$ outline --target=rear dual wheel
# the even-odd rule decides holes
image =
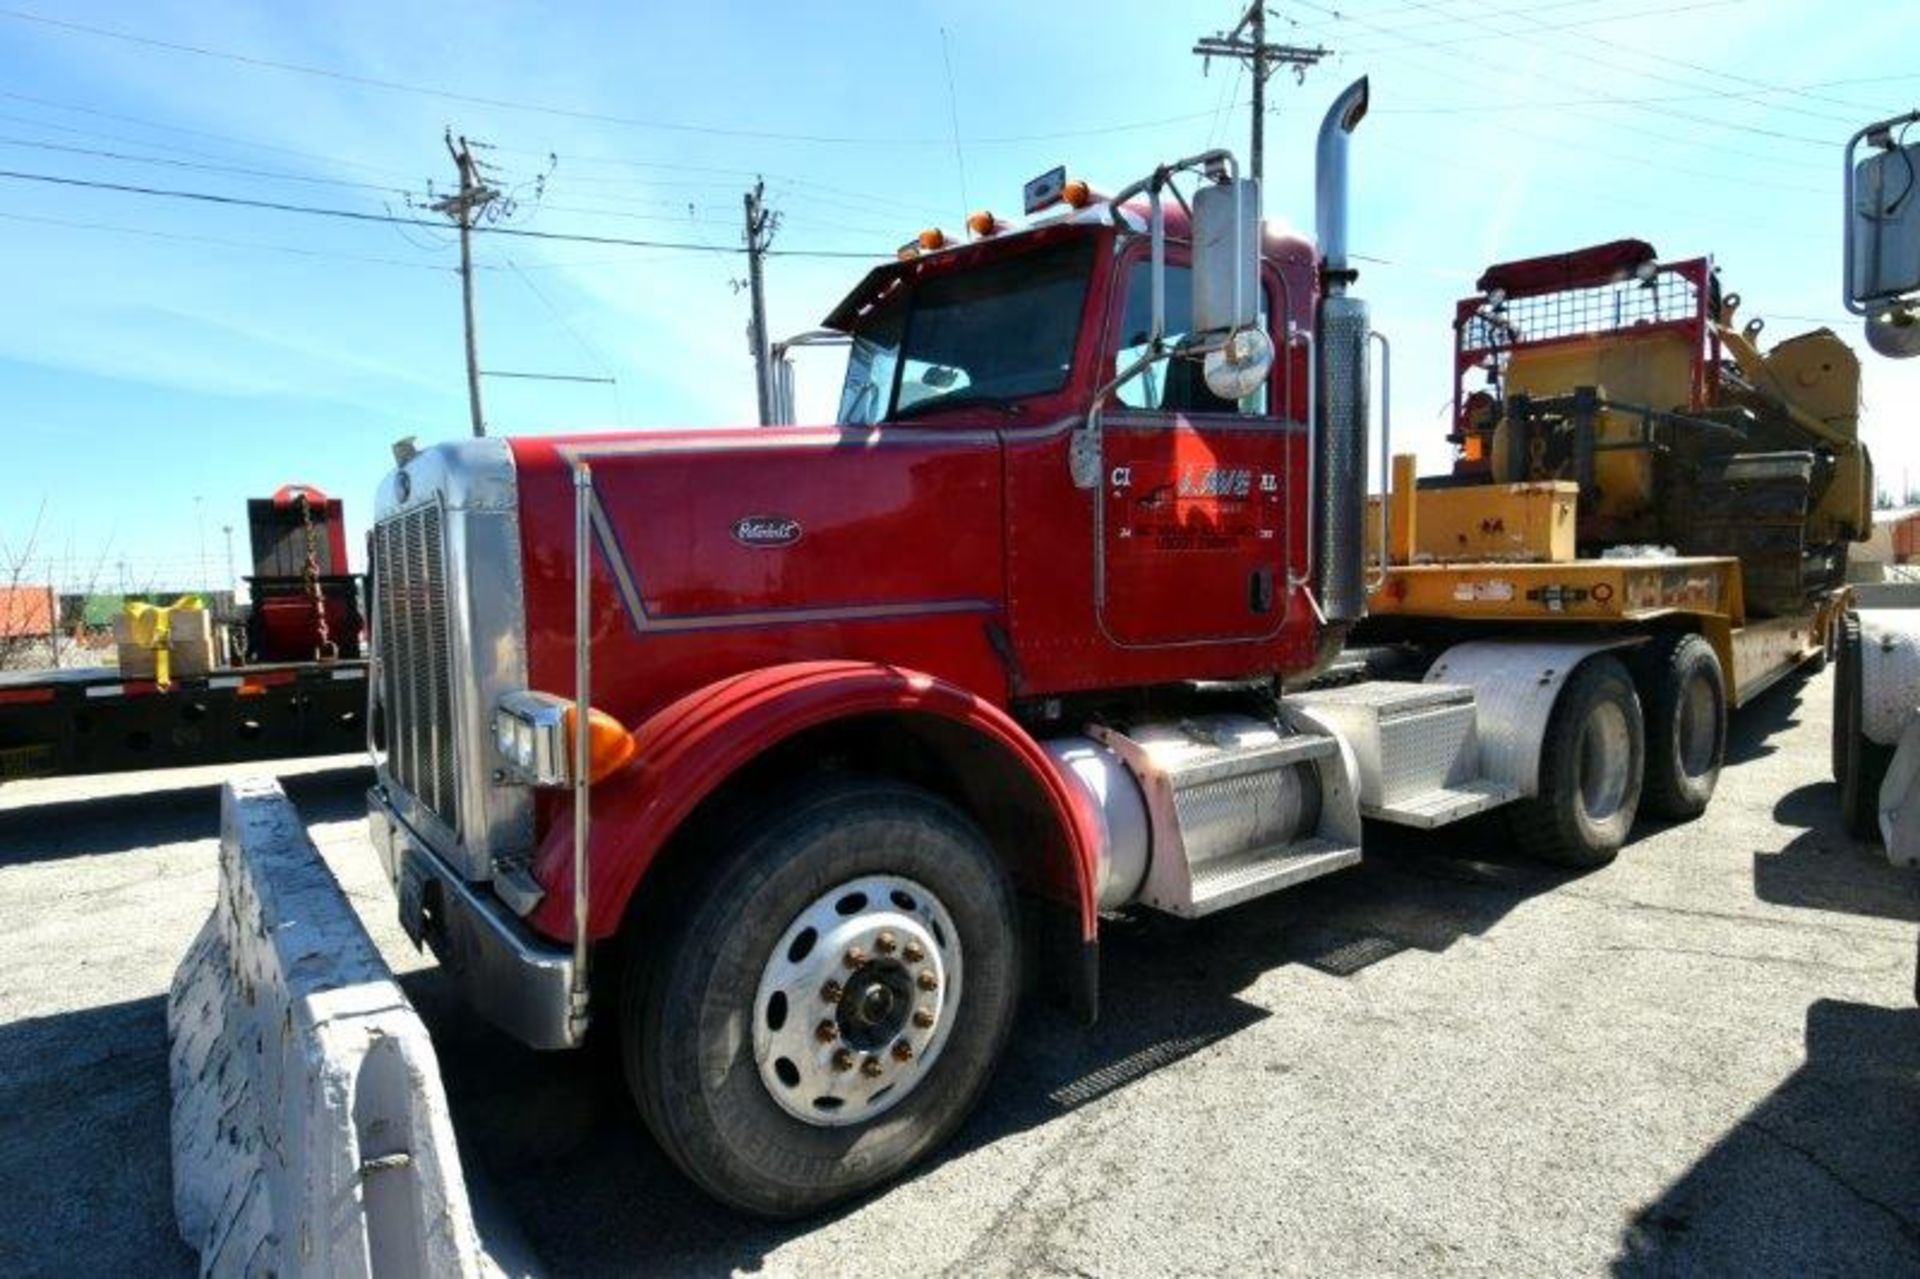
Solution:
[[[802,1216],[891,1179],[946,1139],[975,1105],[1008,1037],[1019,985],[1018,935],[1012,887],[986,840],[965,816],[927,791],[886,781],[836,781],[816,785],[752,823],[712,869],[666,936],[634,939],[621,1034],[628,1085],[659,1144],[697,1184],[732,1206],[766,1216]]]
[[[1584,660],[1561,689],[1548,722],[1540,756],[1538,794],[1513,803],[1509,819],[1517,844],[1531,856],[1560,865],[1590,869],[1613,861],[1631,828],[1640,801],[1645,741],[1641,704],[1630,676],[1618,657],[1604,653]]]
[[[1691,820],[1704,812],[1712,797],[1724,759],[1727,728],[1727,702],[1724,674],[1715,650],[1704,637],[1690,632],[1656,635],[1628,655],[1645,710],[1646,760],[1641,806],[1652,816],[1678,821]]]

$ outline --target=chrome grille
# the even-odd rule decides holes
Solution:
[[[442,512],[437,503],[424,503],[378,523],[374,540],[377,639],[390,776],[442,821],[457,838],[460,834],[455,789],[454,728],[448,612],[450,608]]]

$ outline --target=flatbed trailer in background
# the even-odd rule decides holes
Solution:
[[[29,777],[130,771],[338,753],[364,748],[367,661],[356,659],[242,666],[177,678],[164,690],[151,679],[128,678],[112,667],[0,673],[0,782]]]
[[[193,766],[347,752],[364,747],[368,664],[361,656],[362,619],[357,580],[348,571],[342,503],[308,486],[291,485],[248,505],[254,573],[248,578],[251,594],[241,661],[221,666],[217,646],[199,640],[197,663],[179,650],[169,668],[126,670],[107,666],[0,673],[0,782],[31,777]]]

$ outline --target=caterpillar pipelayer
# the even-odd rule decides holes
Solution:
[[[1717,271],[1705,257],[1663,264],[1644,241],[1623,240],[1571,252],[1493,265],[1456,306],[1452,472],[1414,480],[1411,457],[1393,459],[1393,492],[1368,527],[1374,591],[1358,638],[1407,642],[1431,650],[1436,642],[1545,625],[1587,634],[1597,627],[1635,641],[1623,654],[1636,673],[1649,716],[1645,804],[1661,816],[1689,817],[1705,808],[1722,749],[1715,724],[1801,663],[1826,659],[1845,603],[1848,544],[1871,534],[1872,465],[1858,434],[1859,364],[1850,347],[1825,327],[1761,348],[1762,319],[1735,328],[1740,295],[1723,292]]]
[[[1524,344],[1491,355],[1509,393],[1498,421],[1463,403],[1462,454],[1498,491],[1468,517],[1441,509],[1449,489],[1401,485],[1382,509],[1389,565],[1368,570],[1366,474],[1376,345],[1347,250],[1347,146],[1368,105],[1364,79],[1337,97],[1319,130],[1315,241],[1260,221],[1258,188],[1219,150],[1168,163],[1108,197],[1057,171],[1028,185],[1025,226],[978,213],[964,242],[931,230],[868,274],[826,320],[850,345],[838,420],[825,425],[464,441],[409,454],[382,486],[372,543],[374,831],[410,935],[431,947],[482,1014],[536,1048],[574,1048],[594,1022],[617,1040],[637,1106],[665,1150],[710,1193],[757,1213],[804,1213],[894,1177],[954,1130],[987,1083],[1028,980],[1094,1014],[1102,915],[1127,908],[1201,917],[1357,863],[1370,820],[1429,828],[1505,807],[1523,848],[1565,864],[1599,865],[1626,840],[1643,792],[1668,813],[1698,813],[1718,776],[1726,697],[1819,650],[1825,623],[1805,611],[1749,626],[1742,568],[1726,532],[1635,560],[1580,558],[1577,514],[1657,525],[1681,431],[1767,439],[1779,414],[1686,341],[1726,342],[1702,273],[1671,365],[1688,371],[1677,395],[1608,355],[1563,389],[1590,388],[1592,430],[1567,433]],[[1348,648],[1363,621],[1397,639],[1393,679]],[[1836,483],[1812,453],[1789,470],[1811,504]],[[1732,503],[1735,463],[1694,465]],[[1654,467],[1639,509],[1613,478]],[[1565,439],[1575,478],[1545,480]],[[1537,516],[1539,537],[1516,546],[1503,535]],[[1768,459],[1761,486],[1788,487]]]
[[[1824,327],[1760,350],[1762,319],[1734,328],[1739,294],[1722,294],[1718,274],[1706,258],[1662,264],[1647,243],[1630,240],[1490,268],[1456,311],[1455,479],[1462,481],[1573,481],[1578,487],[1577,553],[1588,556],[1625,545],[1667,546],[1684,555],[1732,556],[1741,562],[1746,607],[1757,616],[1796,615],[1844,583],[1848,543],[1871,531],[1872,465],[1858,438],[1859,365],[1848,345]],[[1464,382],[1483,374],[1488,387],[1467,393]]]

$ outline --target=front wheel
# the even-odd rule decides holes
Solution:
[[[1858,617],[1850,613],[1843,620],[1840,635],[1833,726],[1834,771],[1839,786],[1844,829],[1857,840],[1876,841],[1880,838],[1878,808],[1880,792],[1896,748],[1872,741],[1864,733],[1864,678],[1861,629]]]
[[[656,1140],[689,1176],[715,1197],[751,1213],[789,1218],[818,1210],[897,1175],[949,1136],[977,1101],[1008,1036],[1020,982],[1014,895],[1003,869],[975,825],[929,792],[883,780],[820,784],[769,814],[715,868],[668,938],[635,937],[621,1041],[629,1085]]]
[[[1644,729],[1640,703],[1627,671],[1617,658],[1603,654],[1585,660],[1563,686],[1548,722],[1540,756],[1538,793],[1511,806],[1511,822],[1516,841],[1524,851],[1541,860],[1586,869],[1611,862],[1631,829],[1640,798],[1644,751]]]

